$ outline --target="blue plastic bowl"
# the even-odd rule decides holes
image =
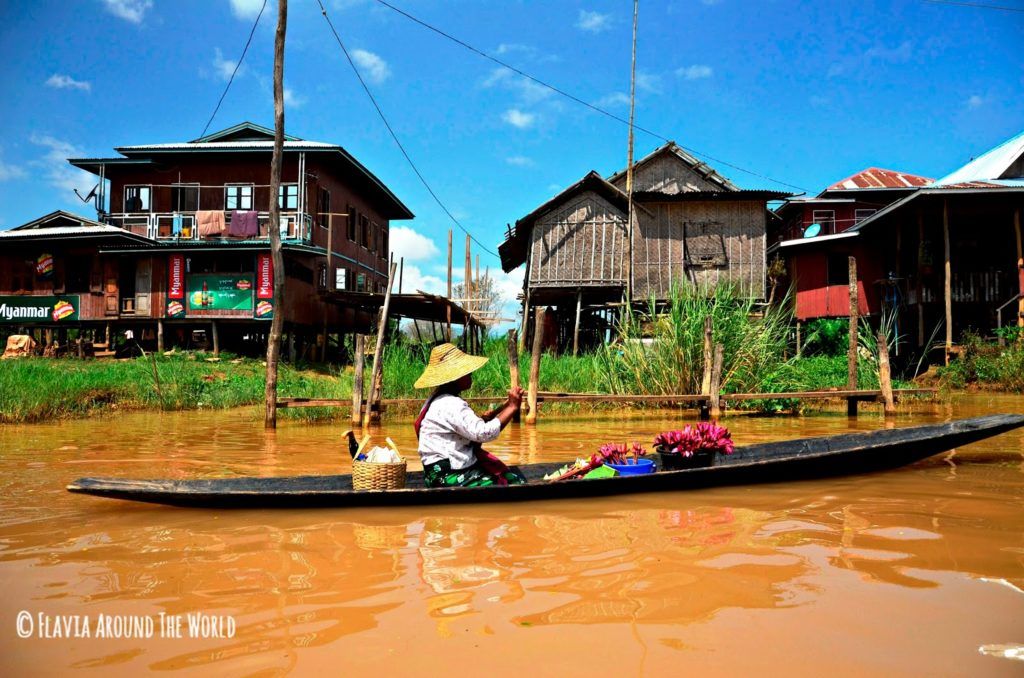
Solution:
[[[636,463],[618,464],[605,464],[615,470],[621,475],[635,475],[646,474],[655,472],[655,461],[648,459],[638,459]]]

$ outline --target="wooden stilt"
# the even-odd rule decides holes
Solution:
[[[857,265],[855,257],[851,256],[848,259],[849,293],[849,306],[848,379],[847,390],[856,390],[858,382],[857,374],[858,358],[858,335],[859,315]],[[854,398],[847,398],[847,408],[849,416],[856,416],[858,401]]]
[[[712,318],[709,314],[705,319],[704,327],[703,348],[703,360],[704,358],[701,392],[702,395],[709,395],[712,381],[713,359],[713,322]]]
[[[158,318],[157,321],[157,353],[163,354],[165,349],[164,338],[164,327],[162,319]]]
[[[382,396],[382,363],[385,337],[387,330],[388,319],[393,285],[396,273],[396,264],[392,262],[390,266],[386,294],[380,314],[370,388],[367,411],[363,420],[364,426],[369,424],[371,420],[376,421],[380,419],[380,400]]]
[[[365,347],[365,336],[361,334],[356,334],[354,338],[354,374],[352,398],[352,404],[351,421],[353,426],[359,426],[362,421],[363,387],[364,375]]]
[[[944,249],[944,292],[946,332],[945,351],[945,364],[948,366],[953,343],[951,273],[951,255],[949,213],[948,200],[943,199],[943,227]]]
[[[510,374],[510,386],[513,388],[521,386],[519,364],[519,358],[517,336],[517,331],[513,329],[508,332],[507,339],[507,346]],[[522,408],[513,414],[513,421],[519,422]]]
[[[797,320],[796,325],[796,356],[800,357],[802,353],[802,347],[801,336],[802,322],[799,320]]]
[[[220,349],[218,324],[215,320],[211,322],[212,331],[213,349],[213,353],[214,357],[219,357]]]
[[[1022,239],[1022,211],[1019,207],[1015,210],[1014,217],[1014,223],[1016,242],[1017,263],[1018,271],[1018,290],[1020,297],[1018,300],[1018,313],[1017,324],[1019,328],[1024,328],[1024,239]],[[1018,341],[1024,341],[1024,332],[1018,333]]]
[[[576,309],[573,339],[573,357],[577,356],[578,352],[580,323],[581,319],[582,297],[582,288],[577,291]]]
[[[721,383],[724,355],[724,346],[721,344],[715,344],[710,391],[710,417],[716,421],[721,415],[721,405],[720,401],[721,393]]]
[[[884,405],[884,413],[887,417],[895,415],[895,410],[891,380],[891,374],[887,342],[887,338],[884,332],[880,331],[877,336],[878,350],[879,381]]]
[[[918,243],[916,282],[917,310],[918,329],[917,344],[919,348],[923,347],[925,343],[925,327],[923,297],[923,277],[921,272],[923,264],[924,251],[924,219],[922,209],[917,209]]]
[[[533,339],[528,389],[528,402],[529,408],[526,418],[526,424],[536,424],[538,415],[537,405],[539,374],[543,341],[543,315],[544,311],[542,307],[537,307],[534,317]]]

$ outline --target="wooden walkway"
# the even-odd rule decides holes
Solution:
[[[689,404],[699,407],[711,400],[709,395],[691,394],[652,395],[606,394],[581,394],[554,392],[538,392],[537,402],[621,403],[625,404],[636,403]],[[726,402],[779,399],[814,400],[827,400],[836,399],[859,402],[882,401],[882,390],[826,390],[771,393],[750,393],[722,394],[721,399]],[[352,399],[321,399],[287,397],[278,399],[278,408],[326,407],[352,407]],[[933,396],[937,390],[933,388],[894,389],[893,396]],[[421,405],[425,398],[385,398],[380,401],[382,405]],[[497,403],[504,399],[500,396],[486,397],[469,397],[464,399],[472,403]]]

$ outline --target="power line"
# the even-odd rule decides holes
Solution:
[[[267,5],[267,0],[264,0],[263,4],[259,12],[253,25],[241,55],[214,110],[204,128],[200,137],[205,136],[228,92],[235,77],[243,62],[256,30],[263,13]]]
[[[499,255],[490,249],[479,240],[464,226],[460,223],[440,199],[426,180],[406,150],[388,121],[376,99],[367,85],[335,28],[321,0],[317,0],[323,16],[327,22],[335,38],[363,88],[391,136],[401,152],[417,176],[434,200],[453,222],[474,242],[484,251],[496,257]]]
[[[939,4],[957,6],[981,9],[987,9],[1000,11],[1024,13],[1024,7],[1014,7],[993,5],[984,3],[966,2],[951,0],[923,0],[933,4]]]
[[[375,0],[380,4],[433,32],[457,44],[470,51],[503,67],[537,84],[596,112],[630,127],[629,121],[603,108],[588,102],[573,94],[527,73],[516,67],[485,52],[383,0]],[[739,166],[689,147],[677,144],[681,148],[693,154],[752,176],[804,192],[810,193],[809,189],[803,188]],[[643,132],[665,143],[671,140],[663,135],[633,123],[633,129]]]

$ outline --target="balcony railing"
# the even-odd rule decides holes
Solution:
[[[226,229],[224,233],[213,236],[199,236],[195,212],[112,213],[106,216],[106,222],[136,234],[158,240],[175,240],[180,241],[264,239],[269,237],[270,216],[268,212],[258,212],[258,235],[245,237],[229,235],[232,211],[224,211]],[[280,232],[282,239],[310,242],[313,223],[311,215],[304,213],[282,211],[280,215]]]

